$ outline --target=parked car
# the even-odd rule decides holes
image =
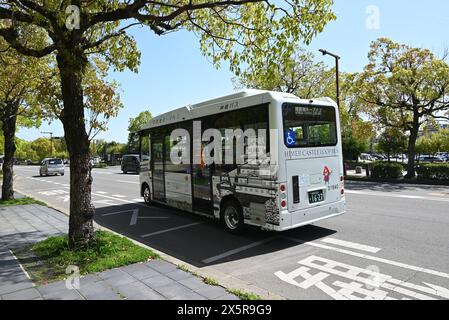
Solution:
[[[387,157],[383,155],[379,154],[371,154],[371,156],[374,160],[379,161],[383,161],[387,160]]]
[[[39,172],[40,176],[55,175],[60,174],[58,175],[64,176],[65,172],[65,168],[64,163],[62,159],[54,158],[47,158],[42,161]]]
[[[447,152],[439,152],[435,155],[438,157],[442,158],[445,162],[449,162],[449,153]]]
[[[362,153],[359,157],[358,162],[365,163],[370,163],[376,160],[371,156],[372,155]]]
[[[441,158],[436,156],[423,155],[418,157],[418,162],[423,163],[440,163],[445,162],[445,160]]]

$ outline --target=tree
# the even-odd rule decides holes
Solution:
[[[235,89],[246,88],[250,88],[291,93],[296,95],[304,99],[309,99],[326,96],[335,96],[335,70],[329,69],[323,62],[315,63],[313,54],[302,49],[298,49],[294,54],[281,64],[279,64],[272,70],[268,68],[261,68],[257,66],[250,67],[244,71],[240,77],[233,79]]]
[[[55,56],[60,75],[63,103],[61,117],[71,161],[70,174],[71,183],[69,231],[69,244],[71,248],[89,246],[94,234],[93,223],[94,208],[91,202],[91,188],[92,180],[89,167],[89,140],[85,125],[83,81],[90,56],[99,55],[117,70],[130,69],[137,70],[140,55],[134,40],[126,31],[136,25],[148,26],[157,36],[182,29],[198,34],[201,49],[218,67],[221,60],[228,60],[232,71],[239,75],[241,64],[272,68],[291,54],[301,41],[308,43],[318,33],[322,31],[327,22],[335,18],[331,10],[332,0],[295,0],[282,2],[277,6],[267,0],[237,0],[207,1],[203,0],[159,1],[144,0],[112,1],[51,0],[47,1],[5,0],[0,5],[0,18],[10,24],[0,29],[0,34],[14,49],[27,56],[41,57],[51,54]],[[20,33],[16,30],[18,25],[25,29],[36,27],[46,32],[49,41],[45,45],[32,47],[23,44]]]
[[[42,79],[47,67],[45,64],[47,60],[40,60],[32,57],[28,57],[18,54],[17,51],[11,48],[0,38],[0,121],[4,142],[4,162],[2,167],[3,173],[2,196],[2,200],[10,200],[14,198],[13,177],[13,167],[16,148],[15,136],[18,126],[25,126],[29,127],[40,123],[40,114],[38,110],[39,101],[36,98],[36,93],[43,85]],[[31,30],[27,36],[25,42],[37,42],[40,36]],[[36,39],[30,39],[36,35]]]
[[[413,47],[396,43],[389,39],[381,38],[371,44],[369,55],[369,63],[365,68],[359,79],[359,100],[371,109],[371,114],[375,121],[386,127],[398,128],[408,133],[408,155],[407,178],[415,177],[415,165],[416,143],[420,127],[426,122],[432,119],[449,119],[443,112],[449,110],[449,65],[442,59],[438,59],[430,50]]]
[[[406,148],[407,144],[407,138],[405,134],[400,130],[396,128],[388,128],[384,130],[380,136],[377,146],[378,151],[387,155],[389,163],[392,155],[402,154]]]
[[[148,111],[142,111],[137,117],[129,119],[129,123],[128,130],[129,134],[128,139],[128,153],[136,153],[139,149],[139,138],[138,131],[152,119],[152,114]],[[142,150],[149,150],[149,146],[148,139],[142,139]]]

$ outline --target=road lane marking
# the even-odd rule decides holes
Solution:
[[[349,194],[362,195],[370,196],[398,198],[405,199],[421,200],[434,201],[449,202],[449,198],[444,198],[432,197],[422,196],[402,195],[389,193],[377,192],[354,191],[352,191],[354,190],[345,190],[345,193]]]
[[[320,241],[324,242],[344,247],[349,247],[347,248],[355,249],[372,253],[376,253],[380,251],[381,249],[382,248],[378,248],[347,241],[345,241],[333,238],[325,238]]]
[[[264,244],[273,240],[277,238],[277,236],[273,237],[256,242],[247,245],[231,250],[227,251],[215,256],[202,260],[203,263],[208,264],[222,259],[252,248]]]
[[[126,183],[139,185],[139,182],[128,181],[122,180],[117,180],[117,182]]]
[[[132,201],[137,202],[143,202],[143,199],[141,198],[135,198],[137,199],[132,199]]]
[[[126,198],[126,196],[120,195],[112,195],[112,197],[121,198]]]
[[[95,192],[102,195],[107,194],[107,192],[101,191],[97,191]]]
[[[113,206],[117,206],[121,205],[121,204],[114,202],[112,202],[114,201],[109,199],[106,199],[102,200],[94,200],[93,203],[108,205]]]
[[[92,193],[92,195],[93,195],[109,199],[119,201],[126,203],[132,204],[145,207],[149,207],[147,205],[142,203],[138,203],[131,201],[123,199],[116,198],[100,194],[96,193]]]
[[[421,293],[424,293],[448,299],[449,295],[449,291],[445,288],[424,282],[424,286],[393,278],[391,275],[380,273],[379,268],[362,268],[321,257],[312,255],[298,262],[299,268],[289,273],[285,273],[281,270],[273,274],[282,281],[306,290],[314,286],[320,289],[325,293],[335,299],[346,299],[355,300],[364,299],[375,300],[396,299],[388,296],[394,293],[404,295],[403,299],[411,298],[425,300],[435,300],[435,298]],[[340,281],[333,281],[334,277],[344,278],[350,281],[349,283]],[[340,289],[336,290],[328,285],[329,283]],[[300,283],[295,279],[302,278]],[[311,270],[314,274],[310,273]]]
[[[198,223],[193,223],[180,226],[163,230],[147,234],[143,235],[142,235],[139,237],[145,238],[161,234],[165,233],[182,229],[198,225],[204,224],[206,222],[196,222]]]
[[[361,258],[378,262],[395,266],[415,271],[429,274],[442,277],[449,279],[449,274],[442,272],[430,269],[415,266],[395,261],[373,256],[352,251],[344,249],[337,248],[321,244],[314,242],[310,242],[298,239],[292,237],[282,236],[282,238],[295,242],[315,247],[354,256]]]

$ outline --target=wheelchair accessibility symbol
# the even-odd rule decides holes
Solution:
[[[295,133],[295,132],[290,130],[286,132],[286,142],[288,146],[294,146],[296,144]]]

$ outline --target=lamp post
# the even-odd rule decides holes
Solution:
[[[53,132],[41,132],[41,134],[48,134],[50,135],[51,149],[51,157],[53,157]]]
[[[333,57],[335,58],[336,66],[336,90],[337,104],[340,110],[340,94],[339,75],[339,64],[340,56],[323,49],[318,50],[324,55],[328,55]]]

